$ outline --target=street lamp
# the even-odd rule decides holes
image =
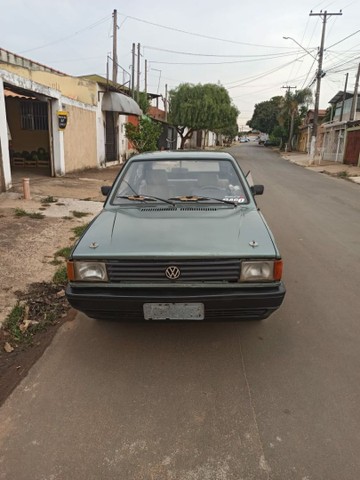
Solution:
[[[315,58],[314,56],[311,52],[304,48],[301,44],[297,42],[294,38],[290,37],[283,36],[283,39],[289,39],[296,43],[296,44],[308,54],[315,60],[316,60],[316,56]]]
[[[319,50],[318,67],[316,74],[317,84],[315,94],[314,111],[313,126],[312,133],[312,137],[310,149],[312,160],[314,160],[316,153],[316,141],[318,125],[319,106],[320,94],[321,78],[325,75],[322,71],[322,66],[324,46],[324,30],[323,30],[321,42],[321,46]],[[290,37],[282,37],[285,39],[289,39],[293,41],[308,54],[315,60],[318,60],[310,52],[297,42],[294,38]]]

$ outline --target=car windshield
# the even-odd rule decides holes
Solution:
[[[237,204],[247,203],[248,200],[239,175],[232,162],[225,159],[197,160],[193,159],[187,160],[167,160],[157,160],[135,161],[131,162],[119,182],[115,194],[112,198],[112,204],[128,204],[136,202],[159,202],[170,199],[174,202],[190,201],[194,202],[198,201],[221,202],[226,205],[224,201]]]

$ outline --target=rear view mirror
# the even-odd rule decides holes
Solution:
[[[109,193],[111,189],[111,187],[109,186],[102,186],[101,189],[101,193],[105,196],[107,196]]]
[[[253,195],[262,195],[264,191],[264,185],[254,185],[250,187],[251,191]]]

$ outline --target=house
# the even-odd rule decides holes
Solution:
[[[312,131],[314,116],[314,110],[310,108],[307,113],[298,129],[298,143],[297,147],[298,151],[303,152],[310,153],[310,147]],[[326,114],[326,110],[319,110],[318,115],[318,122],[321,124]]]
[[[356,105],[354,103],[354,112],[351,119],[351,109],[353,105],[354,99],[354,92],[347,92],[339,91],[329,102],[332,111],[331,120],[334,122],[351,121],[360,119],[360,95],[357,96],[357,100]]]
[[[131,114],[138,115],[142,113],[135,101],[120,91],[117,85],[111,85],[104,78],[74,77],[0,48],[0,191],[5,191],[11,188],[14,170],[30,168],[46,176],[60,176],[74,171],[103,166],[110,161],[119,162],[125,158],[127,146],[125,141],[123,123],[119,116]]]
[[[177,150],[178,135],[175,127],[171,125],[167,122],[167,113],[165,110],[161,110],[158,106],[150,106],[148,114],[153,120],[159,123],[162,127],[162,131],[160,137],[158,141],[158,148],[168,150]]]
[[[218,139],[216,133],[206,130],[196,130],[193,134],[189,141],[186,143],[187,148],[194,149],[200,149],[204,148],[215,147]],[[218,136],[221,137],[222,142],[222,136],[220,135]]]
[[[130,96],[130,89],[97,74],[93,74],[80,77],[96,83],[98,103],[97,107],[97,150],[98,162],[100,166],[105,166],[116,163],[123,163],[127,159],[131,152],[131,148],[125,135],[125,124],[129,121],[136,124],[138,116],[142,115],[142,111],[135,101]]]
[[[354,93],[339,91],[329,102],[331,106],[331,120],[321,126],[319,133],[319,139],[321,143],[321,158],[325,160],[357,165],[359,161],[360,149],[360,107],[359,94],[355,103]]]

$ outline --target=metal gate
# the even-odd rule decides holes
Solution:
[[[118,113],[109,111],[106,111],[106,128],[105,137],[106,135],[105,142],[105,161],[107,162],[114,161],[118,159],[118,130],[117,125]]]
[[[348,164],[357,165],[359,161],[360,157],[360,129],[358,130],[348,131],[347,138],[346,149],[344,157],[344,163]]]
[[[324,160],[343,163],[344,145],[344,135],[345,131],[340,129],[330,129],[325,133],[323,141],[321,158]]]

